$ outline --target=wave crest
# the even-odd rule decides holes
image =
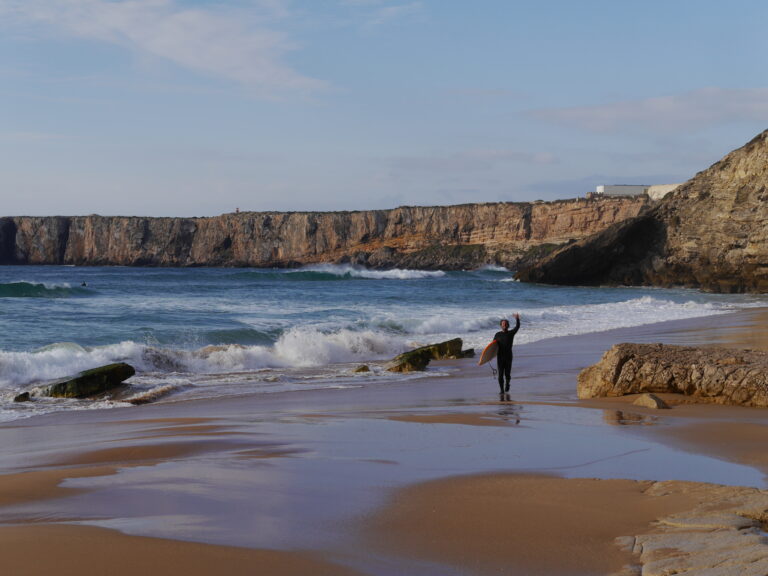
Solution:
[[[404,339],[371,331],[357,331],[345,329],[327,333],[315,329],[293,328],[283,334],[273,346],[230,344],[209,346],[191,350],[157,347],[126,340],[118,344],[88,348],[71,343],[57,343],[29,352],[12,352],[0,351],[0,387],[8,388],[73,375],[84,370],[115,362],[128,362],[141,373],[181,373],[214,374],[245,372],[276,368],[301,368],[364,360],[382,359],[400,352],[407,346]]]
[[[309,274],[308,279],[317,278],[327,277],[335,279],[342,278],[387,279],[407,280],[414,279],[436,278],[445,276],[445,272],[438,270],[436,271],[405,269],[376,270],[347,265],[325,264],[307,266],[293,272],[290,272],[286,275],[305,275]]]
[[[48,285],[50,284],[22,281],[17,281],[6,283],[0,283],[0,298],[63,298],[88,295],[89,291],[83,287],[71,287],[68,283]]]

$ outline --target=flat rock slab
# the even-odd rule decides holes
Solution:
[[[632,394],[655,393],[673,393],[682,394],[708,402],[723,404],[759,407],[768,407],[768,352],[738,349],[687,347],[657,344],[642,344],[622,343],[614,346],[606,352],[598,363],[579,373],[577,390],[579,398],[614,397]]]
[[[677,494],[693,498],[699,503],[687,512],[659,519],[648,533],[620,539],[617,544],[626,545],[629,540],[634,542],[633,551],[639,558],[641,576],[669,576],[673,574],[689,576],[765,576],[768,572],[768,542],[762,532],[762,527],[768,513],[768,492],[753,488],[724,486],[689,482],[655,482],[649,490],[649,494]]]

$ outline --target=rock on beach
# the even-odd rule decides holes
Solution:
[[[400,372],[423,371],[431,360],[468,357],[474,355],[474,349],[470,350],[462,351],[463,340],[460,337],[450,340],[431,345],[420,347],[403,353],[395,357],[387,368],[388,371],[395,372]]]
[[[606,352],[598,363],[582,371],[578,377],[578,397],[582,399],[598,397],[615,397],[632,394],[655,393],[673,393],[682,394],[710,403],[759,407],[768,407],[768,353],[755,350],[690,347],[656,344],[642,344],[622,343],[614,346]]]
[[[63,378],[35,387],[32,393],[35,396],[40,396],[64,398],[86,398],[113,389],[135,374],[135,369],[127,363],[115,363],[81,372],[74,376]]]

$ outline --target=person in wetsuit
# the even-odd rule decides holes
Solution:
[[[520,326],[520,318],[517,312],[514,316],[516,323],[515,327],[511,331],[509,328],[510,324],[507,319],[501,320],[500,325],[502,330],[495,334],[494,339],[498,345],[497,359],[498,377],[498,381],[500,388],[502,394],[509,391],[511,375],[511,368],[513,357],[512,349],[514,337]]]

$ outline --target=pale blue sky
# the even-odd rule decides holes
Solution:
[[[0,0],[0,215],[105,214],[167,216],[212,215],[235,210],[340,210],[504,200],[521,201],[575,197],[602,183],[663,183],[683,181],[768,127],[768,1],[736,0],[727,3],[702,0],[630,1],[369,0]]]

